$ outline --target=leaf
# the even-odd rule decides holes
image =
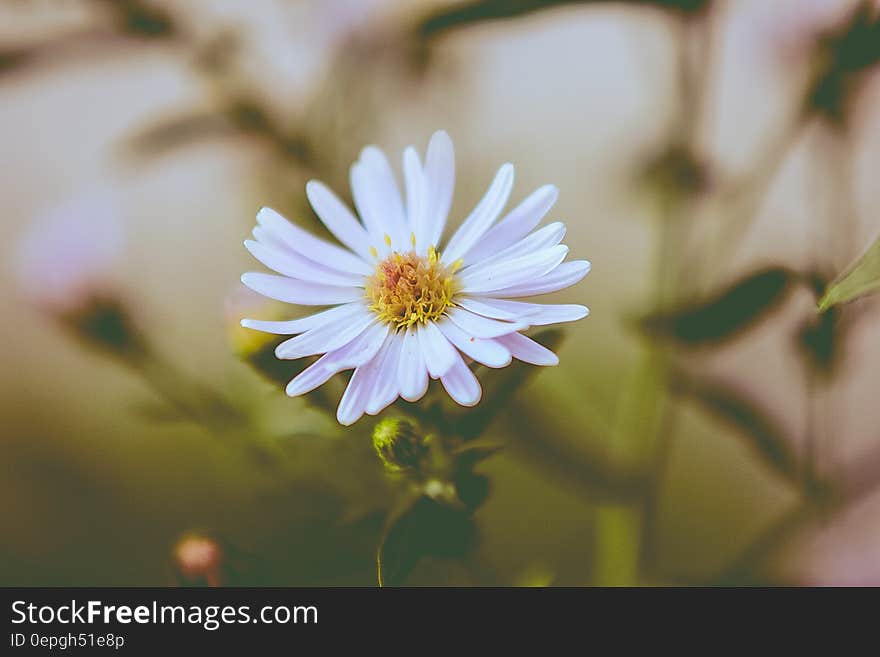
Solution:
[[[823,312],[836,305],[848,302],[875,291],[880,287],[880,238],[878,238],[861,257],[856,260],[848,269],[829,284],[818,304],[819,311]]]
[[[765,317],[769,311],[783,301],[793,285],[800,277],[788,269],[777,267],[758,271],[740,279],[724,290],[710,298],[684,304],[677,308],[648,315],[640,321],[640,329],[656,339],[671,341],[687,346],[702,346],[725,341],[744,331]]]
[[[117,25],[120,29],[135,35],[148,38],[167,37],[174,35],[176,28],[170,13],[143,0],[119,0],[110,4],[116,12]]]
[[[880,62],[880,21],[871,0],[861,0],[851,11],[850,16],[836,28],[822,35],[818,43],[817,72],[807,95],[807,111],[818,113],[835,124],[843,124],[847,118],[847,113],[853,93],[857,86],[853,84],[854,77]]]
[[[420,560],[426,556],[461,557],[472,547],[476,533],[469,512],[439,503],[426,496],[420,496],[410,505],[392,516],[377,552],[377,577],[379,586],[398,586],[404,583]]]
[[[457,473],[454,480],[457,496],[458,498],[465,507],[470,510],[474,510],[481,506],[488,499],[491,489],[491,484],[489,478],[485,475],[474,473],[468,470],[462,470]]]
[[[452,420],[454,430],[467,441],[481,435],[495,417],[507,408],[510,400],[520,388],[525,383],[534,375],[540,372],[541,368],[515,360],[508,366],[500,370],[487,371],[479,377],[483,388],[482,402],[474,408],[461,411],[455,409],[446,416]],[[545,329],[531,336],[536,341],[551,350],[557,350],[565,334],[557,329]]]
[[[761,459],[778,473],[789,480],[796,481],[799,473],[798,464],[792,448],[793,441],[778,424],[763,411],[754,401],[725,383],[695,376],[678,370],[672,377],[672,390],[695,401],[712,415],[734,428],[747,440],[747,444]]]

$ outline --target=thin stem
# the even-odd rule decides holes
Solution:
[[[717,195],[717,205],[722,211],[719,227],[709,245],[704,251],[704,287],[708,289],[715,285],[723,273],[756,219],[760,204],[766,196],[779,171],[799,139],[803,130],[801,115],[799,115],[770,147],[756,166],[751,168],[746,178],[732,182],[720,190]]]
[[[224,433],[238,428],[246,421],[242,413],[218,393],[205,385],[189,377],[155,354],[151,350],[140,358],[125,361],[128,366],[136,373],[158,394],[188,419],[214,431]]]

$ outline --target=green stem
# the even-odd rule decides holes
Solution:
[[[609,448],[609,459],[623,463],[623,468],[652,473],[635,503],[600,506],[597,510],[594,581],[601,586],[633,586],[640,582],[643,565],[652,563],[657,507],[656,501],[672,440],[673,416],[668,390],[672,354],[668,346],[642,341],[638,365],[620,407],[615,441]],[[657,247],[655,254],[655,284],[653,304],[662,309],[675,296],[682,270],[680,245],[689,226],[684,221],[690,189],[669,185],[659,199]],[[681,95],[685,111],[696,104],[696,97],[705,91],[698,86],[699,71],[692,65],[688,43],[704,36],[704,24],[697,20],[684,20],[681,24],[682,36],[679,57]],[[693,139],[693,123],[682,119],[675,131],[676,140],[689,146]]]

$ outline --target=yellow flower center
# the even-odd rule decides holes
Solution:
[[[366,294],[370,308],[380,319],[398,330],[440,319],[445,310],[451,305],[455,290],[453,275],[461,263],[447,267],[441,264],[437,253],[432,246],[427,257],[418,255],[414,252],[402,253],[395,252],[377,265],[375,273],[366,282]]]

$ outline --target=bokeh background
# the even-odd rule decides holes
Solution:
[[[367,0],[0,0],[0,135],[3,265],[0,275],[0,583],[7,585],[157,585],[177,583],[374,586],[376,553],[412,483],[386,474],[371,445],[372,417],[344,430],[313,400],[289,400],[257,361],[260,344],[237,320],[276,312],[241,290],[239,275],[258,267],[242,246],[260,206],[270,205],[310,229],[319,230],[304,198],[304,182],[316,176],[347,196],[347,169],[365,143],[379,144],[397,165],[406,144],[423,149],[434,129],[447,129],[457,148],[457,185],[451,221],[465,217],[503,161],[516,163],[515,203],[544,182],[562,190],[549,219],[566,221],[572,254],[593,261],[591,275],[553,300],[589,305],[592,315],[557,334],[561,364],[505,386],[505,372],[480,373],[487,393],[500,395],[479,439],[505,445],[473,467],[479,498],[464,511],[431,509],[390,552],[395,583],[423,585],[754,584],[880,584],[880,442],[876,393],[880,377],[880,312],[870,296],[819,314],[816,298],[880,233],[880,3],[857,0],[419,1]],[[99,326],[83,321],[98,299]]]

